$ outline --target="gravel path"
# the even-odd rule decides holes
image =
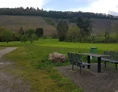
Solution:
[[[14,65],[11,63],[11,62],[3,60],[2,57],[3,55],[8,53],[18,48],[14,47],[7,47],[7,48],[0,50],[0,92],[31,92],[30,89],[30,88],[22,79],[17,76],[14,76],[6,72],[5,71],[6,66],[8,68],[6,69],[11,69],[11,67],[9,67]]]
[[[57,67],[57,71],[58,70],[65,76],[71,80],[77,85],[83,89],[84,91],[85,92],[118,92],[118,70],[114,70],[116,69],[113,67],[108,66],[105,68],[103,64],[102,67],[102,73],[97,73],[97,64],[94,64],[92,65],[90,70],[86,69],[83,69],[82,72],[81,76],[79,73],[79,68],[77,67],[76,66],[74,71],[71,70],[71,66],[67,66]]]

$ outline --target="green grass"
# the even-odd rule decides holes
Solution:
[[[58,47],[73,48],[77,48],[79,52],[80,50],[80,52],[83,51],[81,52],[88,51],[89,51],[91,47],[95,47],[99,50],[97,51],[100,52],[106,50],[114,50],[118,51],[118,44],[114,43],[110,44],[112,43],[108,44],[102,43],[77,43],[63,42],[59,42],[58,40],[52,39],[47,39],[43,40],[45,39],[40,39],[39,43],[37,43],[37,45],[42,46],[54,47]]]
[[[7,46],[13,46],[18,47],[18,49],[4,56],[6,57],[10,60],[15,63],[15,66],[12,66],[12,68],[7,70],[8,72],[18,76],[21,77],[31,85],[31,88],[32,92],[71,92],[82,92],[82,89],[76,86],[73,82],[68,79],[64,77],[57,71],[55,67],[57,66],[68,65],[70,64],[68,60],[64,63],[53,63],[49,61],[48,62],[48,57],[49,53],[56,52],[62,53],[67,55],[67,52],[89,52],[91,47],[97,47],[98,49],[98,53],[102,53],[105,50],[114,50],[118,51],[118,44],[100,44],[82,43],[74,43],[62,42],[58,42],[58,40],[52,39],[39,39],[39,41],[35,42],[32,44],[29,42],[24,43],[18,42],[11,42],[7,44],[8,43],[0,43],[0,47]]]
[[[18,46],[16,47],[23,46],[27,46],[32,44],[28,41],[24,43],[25,42],[21,43],[20,41],[16,41],[14,42],[8,42],[10,43],[4,42],[0,42],[0,47],[15,47]]]
[[[32,92],[65,92],[81,92],[83,91],[79,88],[68,79],[63,77],[62,76],[56,69],[55,66],[58,66],[58,64],[54,64],[47,60],[48,58],[48,54],[54,51],[59,52],[65,53],[70,49],[68,48],[64,48],[56,47],[58,48],[49,47],[49,48],[41,46],[38,46],[34,44],[35,45],[30,45],[26,47],[20,47],[16,50],[6,56],[8,58],[14,62],[17,67],[15,67],[11,70],[8,71],[11,73],[17,75],[24,78],[25,81],[28,81],[28,84],[30,84],[32,88]],[[70,63],[68,62],[66,62],[65,65]]]

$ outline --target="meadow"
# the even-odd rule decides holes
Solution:
[[[48,62],[48,57],[49,53],[56,52],[58,52],[67,55],[67,52],[89,52],[91,47],[95,47],[98,48],[98,53],[103,53],[104,50],[113,50],[118,51],[118,44],[104,44],[100,43],[98,44],[92,43],[94,44],[88,43],[74,43],[64,42],[60,42],[56,39],[39,39],[39,41],[36,41],[31,44],[30,42],[23,43],[19,42],[11,42],[7,43],[3,42],[0,42],[0,49],[2,49],[4,47],[17,47],[19,48],[10,53],[5,55],[4,58],[6,58],[12,62],[14,62],[14,65],[12,65],[12,68],[8,69],[6,67],[6,71],[14,75],[16,75],[18,76],[28,83],[31,87],[31,92],[83,92],[81,88],[75,85],[72,81],[67,78],[62,76],[61,73],[58,72],[55,67],[60,66],[70,65],[69,61],[68,60],[64,63],[53,63],[49,61]]]

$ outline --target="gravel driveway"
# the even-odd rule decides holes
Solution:
[[[5,68],[7,67],[7,69],[11,69],[11,67],[9,67],[14,65],[11,63],[11,62],[3,60],[2,57],[3,55],[8,53],[18,48],[14,47],[7,47],[7,48],[0,50],[0,92],[32,92],[30,90],[30,86],[25,83],[22,79],[17,76],[12,75],[7,72],[5,72]]]

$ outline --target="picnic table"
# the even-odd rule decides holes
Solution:
[[[104,61],[105,65],[106,68],[106,64],[107,62],[110,63],[116,64],[115,65],[117,71],[118,58],[118,52],[116,51],[104,51],[105,56],[106,55],[109,55],[111,57],[104,57],[100,59],[103,61]]]
[[[97,58],[97,72],[100,73],[101,73],[101,58],[104,57],[109,57],[109,55],[100,54],[88,53],[81,53],[81,55],[87,55],[87,62],[90,63],[90,57],[93,56]],[[90,69],[90,65],[88,65],[88,69]]]

